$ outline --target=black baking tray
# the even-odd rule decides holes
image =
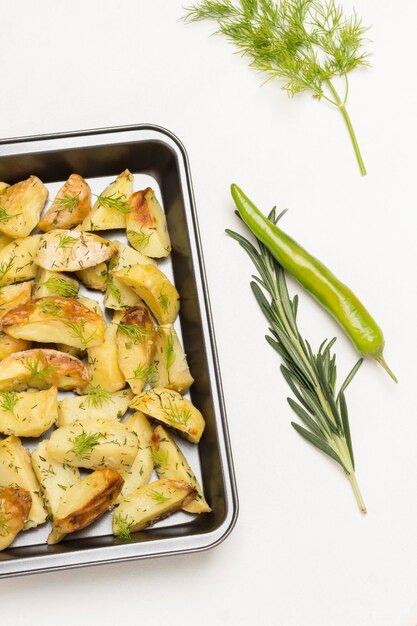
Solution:
[[[238,502],[228,430],[201,246],[187,154],[182,144],[170,131],[153,125],[139,125],[0,140],[0,179],[14,184],[34,173],[46,184],[66,180],[71,173],[76,172],[87,178],[114,176],[126,169],[151,175],[159,185],[172,243],[172,273],[181,298],[180,328],[187,357],[195,382],[191,389],[191,399],[204,415],[207,425],[198,451],[201,476],[206,497],[212,508],[212,513],[187,518],[178,525],[172,516],[169,524],[133,534],[130,541],[122,542],[109,534],[74,539],[51,546],[34,538],[33,543],[19,547],[12,547],[0,554],[0,577],[4,577],[104,563],[200,551],[216,546],[224,540],[234,527],[238,512]]]

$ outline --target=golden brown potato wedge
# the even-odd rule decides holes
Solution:
[[[91,289],[97,290],[105,292],[107,288],[107,276],[108,272],[106,263],[103,262],[97,265],[80,271],[76,273],[77,276],[85,286]]]
[[[48,231],[54,229],[68,229],[81,223],[91,208],[91,190],[84,178],[77,174],[71,174],[63,186],[58,192],[51,206],[42,217],[38,224],[39,231]]]
[[[106,420],[95,418],[87,418],[59,428],[52,433],[47,446],[48,451],[56,461],[74,466],[89,469],[96,469],[107,467],[117,470],[130,467],[138,451],[139,444],[136,435],[130,431],[122,424],[114,420]]]
[[[101,345],[94,347],[88,349],[88,369],[90,381],[88,389],[103,388],[111,393],[125,388],[126,382],[124,376],[119,367],[116,337],[118,325],[123,315],[123,312],[116,312],[111,323],[107,325],[104,335],[104,341]]]
[[[58,415],[57,426],[59,427],[68,425],[76,421],[82,422],[85,418],[99,418],[109,420],[118,420],[126,413],[133,398],[133,395],[130,389],[126,389],[112,393],[101,387],[90,387],[86,395],[66,397],[58,403]]]
[[[131,407],[143,412],[146,415],[171,427],[187,439],[193,443],[198,443],[201,437],[205,427],[205,421],[201,413],[191,402],[176,391],[171,390],[160,387],[155,387],[134,398]]]
[[[100,345],[104,341],[105,323],[101,315],[97,314],[79,301],[72,298],[50,296],[30,301],[6,312],[1,321],[1,330],[11,336],[18,339],[32,340],[43,343],[58,342],[84,350],[91,346]]]
[[[196,489],[196,497],[183,507],[184,510],[191,513],[197,513],[210,512],[211,510],[204,497],[203,492],[199,484],[195,475],[183,454],[167,431],[162,426],[158,425],[155,429],[152,436],[151,443],[152,452],[155,469],[159,478],[188,482]]]
[[[32,298],[35,299],[50,296],[56,296],[72,298],[76,298],[79,290],[79,285],[78,281],[71,277],[59,272],[55,272],[41,268],[39,268],[36,278],[32,294]]]
[[[27,281],[11,285],[0,288],[0,321],[5,313],[9,310],[19,305],[27,303],[31,298],[31,294],[33,283],[33,281]]]
[[[127,310],[117,327],[117,337],[118,361],[120,369],[132,390],[136,394],[140,394],[146,383],[150,381],[155,370],[153,363],[155,348],[156,330],[149,309],[143,305],[138,305]]]
[[[56,385],[59,389],[66,390],[85,387],[89,381],[87,367],[79,359],[59,351],[50,349],[32,349],[14,353],[0,362],[0,391],[20,391],[28,388],[45,389]]]
[[[190,372],[185,354],[177,335],[172,325],[166,325],[157,327],[157,335],[155,351],[155,375],[154,379],[157,386],[172,389],[181,393],[185,393],[192,384],[194,380]]]
[[[13,338],[0,331],[0,361],[17,352],[18,352],[30,349],[31,345],[31,342],[23,340]]]
[[[35,260],[40,241],[40,235],[34,235],[25,238],[17,239],[13,241],[0,250],[0,286],[8,285],[14,283],[34,279],[38,269]]]
[[[16,536],[23,528],[28,518],[32,503],[32,499],[28,490],[17,487],[0,487],[0,551],[4,550],[12,543]]]
[[[125,170],[99,195],[92,209],[81,224],[81,230],[86,231],[90,231],[116,229],[126,228],[126,215],[129,211],[128,200],[133,190],[133,175],[127,170]]]
[[[35,176],[30,176],[29,178],[7,188],[0,196],[0,230],[8,236],[14,239],[28,236],[38,223],[41,212],[45,204],[49,194],[47,189],[40,179]]]
[[[132,532],[141,530],[177,511],[187,504],[195,495],[195,489],[189,483],[162,479],[143,486],[127,496],[122,500],[113,515],[113,533],[121,539],[129,539]]]
[[[0,486],[7,487],[19,487],[28,491],[31,495],[32,503],[28,517],[24,525],[25,529],[35,527],[42,523],[46,520],[47,514],[40,492],[40,488],[31,464],[31,456],[29,452],[22,444],[19,438],[14,436],[10,436],[0,442]]]
[[[116,502],[120,501],[127,495],[149,482],[151,478],[154,466],[153,458],[151,448],[152,429],[147,419],[142,412],[137,411],[126,419],[124,423],[125,427],[137,435],[139,442],[139,447],[138,452],[130,468],[119,470],[125,481],[121,492]]]
[[[65,494],[54,517],[52,531],[48,539],[48,544],[54,544],[61,540],[65,535],[85,528],[91,524],[111,508],[123,485],[123,478],[116,471],[109,469],[98,469],[71,487]]]
[[[57,387],[52,387],[47,390],[28,392],[0,392],[0,432],[9,435],[15,435],[21,437],[39,437],[48,430],[57,420],[58,416]]]
[[[152,189],[148,187],[147,189],[133,193],[129,200],[129,212],[126,217],[126,221],[127,237],[131,245],[137,250],[149,257],[154,257],[159,258],[168,256],[171,250],[171,245],[167,227],[165,215]]]
[[[129,287],[120,280],[108,273],[107,280],[107,288],[104,300],[105,307],[117,310],[122,310],[136,305],[142,302],[141,298]],[[112,243],[116,245],[118,252],[110,261],[109,266],[109,272],[112,270],[118,271],[128,268],[135,264],[155,264],[155,262],[134,249],[116,240]]]
[[[144,265],[136,264],[127,268],[119,270],[111,270],[111,274],[133,289],[138,296],[147,304],[156,318],[159,324],[168,324],[174,322],[179,310],[179,295],[175,287],[161,271],[158,267],[150,264]]]
[[[76,230],[61,230],[59,229],[50,231],[40,237],[39,248],[37,252],[35,261],[40,267],[54,271],[79,271],[96,265],[111,258],[116,253],[116,247],[109,241],[94,234],[83,232]]]
[[[32,454],[32,465],[36,476],[39,482],[48,513],[53,516],[57,513],[61,501],[69,488],[80,481],[80,473],[78,468],[58,463],[49,455],[47,448],[47,440],[43,440],[38,445]]]
[[[2,194],[6,189],[10,187],[11,186],[7,183],[0,181],[0,194]]]

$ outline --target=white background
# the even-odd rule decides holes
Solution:
[[[190,159],[208,277],[240,497],[240,516],[233,534],[219,547],[207,553],[61,572],[0,581],[1,623],[19,625],[146,623],[305,626],[417,626],[417,522],[416,307],[415,153],[417,96],[415,72],[416,2],[358,1],[356,6],[366,23],[372,23],[373,69],[352,75],[349,108],[370,174],[361,179],[340,114],[304,95],[291,100],[272,82],[260,89],[261,81],[220,37],[211,37],[209,24],[185,26],[180,20],[183,0],[0,1],[1,37],[0,137],[150,122],[170,128],[185,143]],[[348,482],[340,470],[301,440],[290,427],[291,414],[285,399],[288,392],[279,372],[279,359],[262,339],[267,327],[248,289],[251,265],[237,245],[224,235],[224,228],[237,226],[228,189],[232,181],[239,183],[262,209],[290,207],[283,226],[355,290],[383,327],[386,338],[386,358],[401,380],[397,387],[375,363],[366,362],[348,394],[358,476],[369,511],[367,517],[359,514]],[[357,358],[352,346],[326,314],[302,292],[298,322],[315,347],[324,337],[338,334],[337,351],[341,377]]]

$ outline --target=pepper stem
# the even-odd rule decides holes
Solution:
[[[398,383],[398,380],[392,371],[387,364],[382,354],[378,355],[374,357],[376,361],[380,364],[389,375],[395,383]]]
[[[355,133],[349,116],[345,106],[345,102],[342,101],[338,93],[334,87],[330,80],[327,81],[328,86],[334,97],[336,101],[336,106],[338,107],[342,114],[346,124],[352,143],[362,176],[365,176],[367,173],[362,157]]]

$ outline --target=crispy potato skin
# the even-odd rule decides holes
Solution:
[[[8,327],[16,325],[26,324],[31,321],[54,320],[63,320],[72,322],[76,322],[81,319],[95,323],[102,318],[93,311],[74,299],[70,298],[55,296],[47,296],[45,297],[36,299],[7,311],[1,320],[2,330],[6,333]],[[52,316],[44,311],[40,305],[45,302],[55,304],[59,309],[59,316]]]
[[[45,213],[38,224],[38,228],[42,231],[46,232],[57,228],[66,229],[81,223],[90,210],[91,206],[91,190],[84,178],[77,174],[71,174],[67,181],[59,191],[52,205]],[[65,208],[61,202],[64,197],[69,197],[74,198],[78,196],[78,204],[73,208]]]
[[[129,205],[130,213],[138,223],[145,227],[151,228],[156,226],[157,222],[149,209],[147,198],[147,196],[150,192],[153,193],[151,188],[148,187],[144,190],[133,193],[129,200]]]
[[[31,349],[12,354],[0,363],[0,391],[22,390],[29,387],[44,389],[54,385],[61,389],[72,389],[76,387],[83,387],[90,381],[86,365],[77,358],[62,352],[50,349]],[[47,372],[42,377],[34,376],[29,366],[36,364],[37,370]],[[6,376],[11,370],[11,379]]]
[[[23,528],[28,518],[32,503],[32,497],[27,489],[10,487],[0,487],[0,521],[2,521],[2,525],[0,525],[0,551],[8,547],[12,542],[16,536]]]
[[[92,523],[107,511],[112,505],[118,496],[124,484],[124,480],[118,472],[110,469],[99,469],[88,476],[91,481],[96,483],[98,492],[83,508],[74,511],[62,518],[54,518],[54,529],[60,533],[67,534],[83,529]]]

